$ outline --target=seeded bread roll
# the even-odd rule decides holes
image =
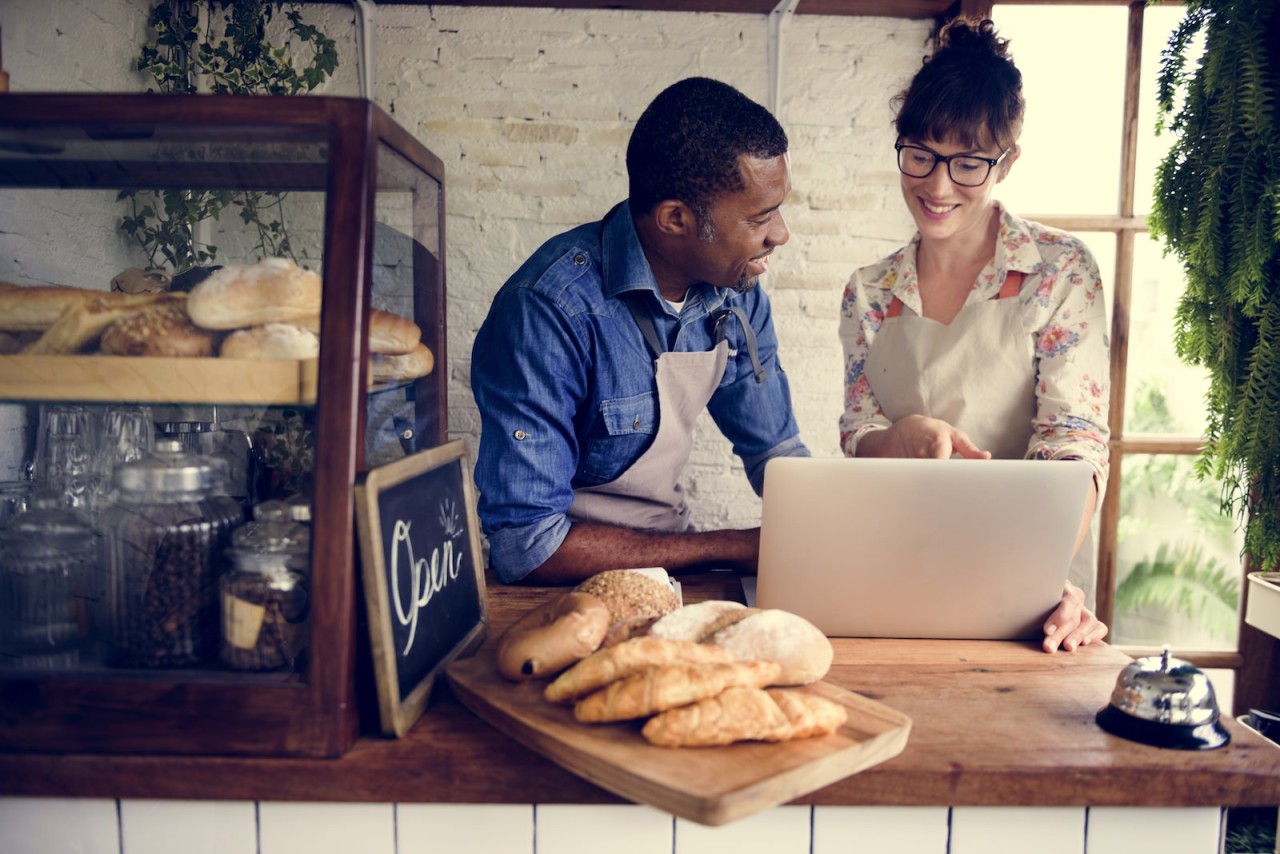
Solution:
[[[147,308],[132,316],[115,321],[103,333],[99,347],[101,353],[109,355],[159,357],[209,357],[215,354],[216,334],[197,327],[190,321],[182,304],[161,304]]]
[[[222,358],[243,359],[304,359],[317,357],[319,352],[319,340],[313,333],[290,324],[280,323],[268,323],[263,325],[232,332],[222,343],[219,354]]]
[[[679,600],[674,591],[669,585],[641,573],[630,570],[608,570],[597,574],[580,583],[575,589],[581,592],[591,593],[603,600],[613,616],[613,623],[622,622],[637,617],[667,614],[679,607]]]
[[[288,259],[270,258],[251,265],[229,265],[218,270],[192,288],[187,301],[188,314],[197,325],[207,329],[223,330],[254,326],[275,322],[290,322],[318,315],[320,311],[322,283],[319,275],[312,271],[304,270]]]

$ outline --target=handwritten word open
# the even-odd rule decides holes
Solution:
[[[415,559],[414,545],[411,535],[411,522],[397,520],[393,528],[390,573],[396,617],[401,626],[409,626],[409,633],[402,655],[406,655],[414,643],[419,615],[436,593],[444,590],[450,582],[458,578],[464,558],[464,552],[454,553],[453,538],[446,539],[442,546],[432,548],[430,559]],[[410,591],[407,597],[401,595],[399,564],[402,552],[410,567]],[[409,609],[403,604],[408,599]]]

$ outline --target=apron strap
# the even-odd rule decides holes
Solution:
[[[726,326],[728,319],[731,315],[737,318],[743,330],[754,375],[757,383],[762,384],[766,376],[766,372],[759,359],[757,338],[742,309],[736,306],[728,306],[714,316],[715,322],[714,340],[717,345],[727,337]]]
[[[662,355],[666,349],[658,335],[651,315],[642,308],[638,303],[644,291],[629,291],[624,294],[624,302],[628,308],[655,360]]]
[[[1007,274],[1000,290],[997,295],[996,299],[1004,299],[1016,296],[1020,293],[1025,276],[1024,271],[1010,270]],[[894,296],[885,314],[885,319],[896,317],[900,315],[903,309],[903,304],[898,297]]]

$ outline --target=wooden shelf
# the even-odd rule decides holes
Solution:
[[[93,355],[77,356],[34,356],[15,355],[0,357],[0,400],[165,403],[195,403],[237,405],[312,405],[316,402],[317,360],[245,360],[210,358],[172,358]]]

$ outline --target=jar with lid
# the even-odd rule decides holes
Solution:
[[[44,670],[74,668],[90,663],[93,657],[92,631],[104,593],[100,542],[84,516],[65,507],[60,493],[44,490],[31,496],[31,509],[15,515],[0,525],[0,664],[19,668]]]
[[[230,542],[230,532],[244,519],[240,504],[225,493],[225,463],[214,457],[185,452],[178,441],[158,438],[152,455],[117,467],[113,478],[117,493],[116,503],[104,511],[99,523],[105,535],[113,626],[111,663],[127,667],[177,667],[197,664],[216,655],[218,640],[218,577],[223,567],[222,554]]]
[[[297,668],[299,657],[307,646],[309,627],[309,595],[306,570],[310,553],[309,529],[288,520],[269,503],[255,511],[255,519],[232,531],[232,543],[227,553],[234,566],[220,579],[221,635],[220,660],[235,670],[266,671]]]

